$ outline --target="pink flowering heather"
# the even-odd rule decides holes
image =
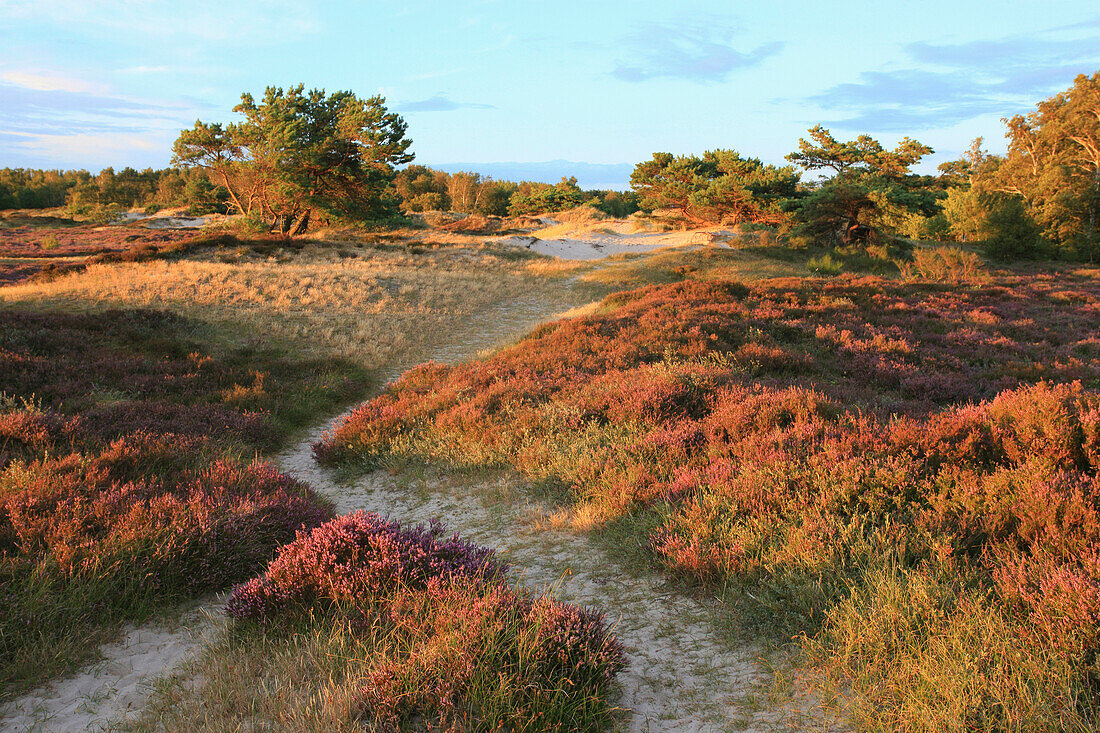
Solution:
[[[852,277],[766,281],[752,286],[716,281],[688,281],[611,295],[600,314],[548,323],[519,344],[476,363],[418,368],[350,415],[314,448],[319,459],[334,462],[406,451],[454,461],[508,464],[534,477],[558,479],[607,516],[651,511],[649,546],[659,561],[681,575],[746,590],[737,600],[764,598],[756,610],[796,635],[866,626],[857,609],[894,608],[882,578],[951,588],[912,638],[940,638],[967,628],[952,609],[980,607],[988,624],[1008,624],[987,638],[1008,639],[1020,678],[974,675],[944,683],[971,691],[958,724],[1042,729],[1069,720],[1100,719],[1094,664],[1100,649],[1096,547],[1100,545],[1100,338],[1100,279],[1093,270],[996,276],[979,287]],[[958,663],[930,659],[948,647],[895,648],[885,669],[922,669],[928,680]],[[889,653],[859,646],[855,630],[850,644],[826,665],[841,671],[843,687],[871,673],[863,662]],[[906,686],[899,682],[860,690],[873,698]],[[958,649],[986,644],[973,628]],[[874,704],[905,706],[912,701],[880,698]],[[1014,690],[1051,690],[1032,699]]]
[[[362,637],[401,641],[378,659],[356,700],[362,718],[376,728],[395,729],[411,726],[445,729],[510,729],[530,727],[535,720],[539,729],[567,729],[578,723],[593,729],[611,713],[607,698],[611,683],[624,664],[622,647],[608,630],[601,613],[518,592],[503,581],[504,567],[497,562],[493,551],[444,533],[441,525],[406,527],[362,511],[329,521],[285,546],[261,575],[236,588],[225,609],[232,618],[270,625],[294,618],[315,620],[326,613],[348,614]]]
[[[500,575],[505,568],[496,561],[494,550],[478,547],[456,535],[445,536],[441,525],[402,527],[375,514],[361,511],[335,519],[314,529],[283,548],[264,574],[236,588],[226,607],[227,613],[234,618],[258,620],[327,603],[367,604],[405,590],[423,588],[430,580],[455,576],[488,580]]]

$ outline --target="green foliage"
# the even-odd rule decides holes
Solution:
[[[445,211],[450,209],[450,200],[447,183],[449,177],[447,173],[431,169],[421,165],[411,165],[397,172],[394,182],[397,193],[401,197],[403,210],[416,212],[431,211]]]
[[[984,252],[988,257],[1003,261],[1026,260],[1041,259],[1049,254],[1049,248],[1043,238],[1041,229],[1030,215],[1023,199],[1016,196],[999,195],[989,197],[984,232]]]
[[[880,143],[867,135],[861,135],[854,141],[838,142],[828,130],[819,125],[808,130],[813,142],[800,138],[798,151],[787,156],[788,160],[808,170],[832,169],[838,175],[854,172],[871,172],[891,176],[903,175],[923,157],[933,152],[932,148],[909,138],[905,137],[893,151],[885,150]]]
[[[919,213],[910,213],[899,232],[910,239],[926,241],[948,241],[951,236],[950,224],[946,216],[942,213],[938,213],[932,216],[925,216]]]
[[[70,171],[17,169],[5,168],[0,170],[0,209],[43,208],[52,208],[64,205],[68,191],[77,182],[79,172]]]
[[[498,181],[487,179],[482,181],[477,201],[475,205],[475,212],[483,215],[506,216],[509,212],[510,201],[519,189],[518,184],[510,181]]]
[[[587,203],[600,211],[614,218],[624,218],[640,210],[639,196],[633,191],[622,192],[609,190],[607,191],[588,191],[593,196]]]
[[[809,193],[802,201],[794,216],[796,236],[808,237],[813,243],[828,246],[841,246],[855,244],[867,245],[881,242],[884,234],[897,228],[905,219],[909,211],[893,203],[887,190],[872,187],[876,180],[838,176]]]
[[[837,174],[806,195],[794,213],[795,235],[825,246],[884,243],[899,235],[915,238],[934,236],[945,228],[941,220],[932,221],[939,213],[939,200],[944,194],[935,179],[909,174],[908,169],[933,149],[907,137],[892,151],[885,150],[878,142],[866,135],[859,136],[855,141],[840,143],[824,128],[817,126],[809,131],[816,145],[804,139],[799,140],[800,150],[786,157],[809,170],[832,168]]]
[[[563,178],[559,183],[553,186],[546,184],[530,183],[522,184],[511,198],[508,211],[512,215],[528,215],[564,211],[584,204],[588,199],[578,185],[575,177]]]
[[[41,209],[65,206],[73,213],[80,214],[91,211],[103,211],[105,207],[114,207],[120,210],[139,208],[151,213],[162,208],[186,206],[194,214],[225,213],[228,194],[225,189],[210,182],[203,169],[182,170],[170,168],[161,170],[147,169],[140,171],[127,167],[117,172],[109,167],[94,176],[86,171],[49,171],[21,169],[0,169],[0,209],[17,208]]]
[[[807,266],[809,270],[815,274],[833,276],[841,274],[843,270],[843,263],[831,253],[825,253],[824,255],[812,257],[807,260]]]
[[[398,199],[393,190],[394,166],[411,162],[410,141],[405,137],[406,125],[400,116],[387,111],[382,96],[361,99],[346,90],[327,95],[322,89],[305,92],[302,84],[288,89],[269,87],[259,104],[250,94],[244,94],[234,111],[244,115],[245,121],[225,126],[198,121],[192,129],[183,131],[173,147],[173,161],[185,167],[203,167],[227,190],[232,207],[244,215],[256,210],[271,218],[283,233],[305,233],[314,210],[330,217],[362,221],[383,219],[398,213]]]
[[[1022,197],[1028,213],[1054,248],[1053,254],[1095,262],[1100,255],[1100,71],[1091,76],[1079,75],[1071,88],[1039,103],[1036,110],[1025,116],[1017,115],[1007,120],[1009,146],[1007,155],[980,175],[976,183],[984,189]]]
[[[943,203],[943,215],[946,219],[950,235],[957,241],[963,242],[980,240],[987,228],[987,208],[980,191],[974,188],[958,186],[950,188]]]
[[[781,168],[764,164],[757,158],[743,158],[734,150],[716,150],[705,152],[702,158],[695,156],[674,156],[668,153],[655,153],[651,160],[637,164],[631,176],[631,186],[638,196],[640,207],[650,212],[656,209],[674,209],[682,219],[696,225],[715,224],[724,222],[735,225],[743,222],[778,224],[784,220],[782,203],[797,196],[798,175],[790,166]]]

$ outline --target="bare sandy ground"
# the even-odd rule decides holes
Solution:
[[[629,220],[609,220],[577,225],[558,223],[551,219],[542,219],[548,226],[525,235],[512,235],[496,238],[496,242],[567,260],[597,260],[617,254],[651,252],[659,249],[718,245],[722,246],[738,236],[733,232],[717,228],[665,232],[657,231],[638,231],[635,223]]]
[[[6,708],[0,722],[0,730],[16,732],[33,731],[68,732],[101,730],[108,727],[108,719],[117,719],[139,711],[144,705],[157,679],[195,653],[217,625],[217,615],[225,600],[224,595],[192,606],[171,624],[155,623],[127,628],[119,640],[101,648],[102,660],[86,667],[74,676],[53,682],[19,698]]]
[[[198,229],[217,220],[221,220],[227,218],[220,215],[188,216],[180,210],[165,210],[148,215],[142,212],[124,212],[119,219],[122,223],[135,224],[154,229]]]

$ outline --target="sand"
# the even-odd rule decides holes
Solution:
[[[519,583],[538,590],[548,589],[564,601],[604,610],[626,650],[628,667],[619,677],[615,702],[625,710],[622,728],[632,731],[790,730],[792,716],[787,712],[758,710],[750,699],[769,678],[758,659],[761,650],[753,645],[735,645],[722,638],[711,604],[674,591],[658,574],[633,574],[585,534],[559,529],[546,520],[552,509],[525,499],[520,478],[507,474],[482,482],[458,478],[430,468],[415,477],[378,472],[346,484],[312,459],[311,444],[343,418],[342,414],[318,426],[276,460],[283,469],[334,499],[340,513],[363,509],[413,523],[437,518],[470,539],[499,550]],[[122,639],[101,649],[103,661],[14,701],[0,719],[2,730],[68,731],[97,730],[142,708],[157,678],[172,673],[223,623],[217,611],[223,599],[214,599],[191,610],[174,626],[151,624],[127,630]],[[450,363],[473,357],[484,350],[515,339],[539,323],[553,317],[555,306],[534,296],[493,308],[436,347],[435,360]],[[620,247],[686,246],[689,232],[636,236],[616,235]],[[591,239],[579,241],[592,252],[605,257],[612,243]],[[396,378],[409,364],[393,367],[387,378]],[[583,245],[559,244],[560,249],[575,246],[579,254]]]
[[[544,218],[545,228],[522,235],[503,236],[492,240],[498,243],[568,260],[597,260],[614,255],[629,253],[644,253],[666,248],[698,247],[708,245],[727,246],[728,242],[739,237],[736,233],[716,227],[682,231],[635,231],[636,224],[628,220],[608,220],[580,224],[560,223]]]
[[[100,648],[101,661],[87,666],[76,675],[52,682],[17,699],[4,709],[0,722],[0,729],[14,733],[27,731],[64,733],[102,730],[108,727],[108,719],[120,720],[141,710],[158,679],[179,666],[202,647],[203,641],[221,625],[219,610],[226,600],[224,595],[189,606],[170,626],[160,622],[127,628],[119,640]]]

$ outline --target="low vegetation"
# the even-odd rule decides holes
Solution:
[[[359,511],[329,522],[285,546],[263,574],[236,588],[226,607],[236,624],[235,633],[246,639],[264,631],[293,643],[303,627],[328,629],[330,645],[337,638],[354,649],[341,655],[340,676],[319,682],[324,696],[344,701],[338,712],[306,708],[298,713],[299,718],[321,715],[325,724],[341,728],[357,723],[373,728],[599,730],[608,723],[613,708],[608,701],[609,685],[623,664],[622,649],[610,634],[600,614],[514,590],[504,581],[505,568],[491,551],[445,533],[441,526],[405,527]],[[192,724],[206,716],[184,704],[160,716],[185,718]],[[204,674],[208,684],[225,685],[228,681],[222,674]]]
[[[617,294],[603,300],[600,313],[547,325],[520,344],[483,361],[457,367],[425,364],[358,409],[315,448],[317,457],[329,463],[375,461],[392,454],[423,454],[458,463],[503,464],[571,486],[575,515],[633,529],[655,557],[685,577],[719,585],[738,614],[781,638],[800,633],[806,661],[847,691],[851,716],[873,727],[902,728],[917,718],[934,728],[1086,728],[1095,724],[1096,585],[1100,582],[1092,549],[1099,540],[1100,358],[1095,332],[1100,283],[1092,270],[1073,273],[1003,275],[979,287],[862,278],[768,281],[749,287],[738,283],[689,281]]]
[[[201,324],[162,312],[106,311],[92,316],[0,311],[0,573],[5,592],[0,603],[0,680],[7,690],[44,680],[88,658],[123,622],[145,620],[173,602],[202,596],[256,573],[299,529],[315,526],[331,517],[329,505],[303,485],[249,456],[274,447],[317,412],[330,410],[364,390],[366,373],[348,363],[292,358],[255,345],[224,349]]]
[[[434,338],[459,342],[484,324],[470,322],[473,315],[492,309],[494,329],[532,318],[523,303],[542,303],[548,309],[564,310],[591,299],[595,287],[563,288],[563,275],[540,258],[484,243],[479,238],[436,232],[351,239],[339,231],[319,234],[332,240],[218,237],[190,242],[188,252],[153,257],[144,261],[90,264],[80,274],[0,288],[0,302],[78,312],[106,308],[162,308],[216,327],[222,334],[248,339],[260,333],[270,345],[291,353],[303,349],[352,360],[371,370],[411,363],[426,356],[426,345]]]
[[[587,303],[503,350],[457,365],[422,363],[350,413],[313,448],[318,461],[356,471],[407,457],[518,470],[566,500],[547,523],[597,529],[609,545],[721,599],[733,632],[789,649],[798,678],[860,728],[892,730],[1098,730],[1100,717],[1100,271],[1078,265],[1100,256],[1100,72],[1009,121],[1006,156],[972,148],[932,177],[911,171],[932,149],[907,136],[891,150],[866,134],[844,142],[817,125],[786,159],[822,181],[724,149],[682,157],[660,152],[634,169],[631,192],[584,191],[575,180],[514,183],[414,166],[404,120],[377,98],[293,87],[242,96],[237,123],[195,123],[175,143],[173,170],[0,171],[0,208],[54,208],[53,216],[5,215],[0,222],[0,693],[5,696],[74,668],[123,626],[234,585],[227,625],[192,668],[196,678],[165,684],[139,729],[280,725],[294,729],[601,729],[615,722],[611,685],[626,656],[599,613],[516,589],[495,553],[432,526],[401,526],[373,513],[334,517],[330,502],[262,460],[312,421],[360,397],[375,377],[400,371],[427,356],[470,357],[473,332],[510,336],[544,314]],[[700,245],[584,264],[553,261],[479,236],[539,227],[534,239],[623,236],[633,226],[658,242]],[[198,235],[109,225],[126,209],[169,206],[240,215]]]

